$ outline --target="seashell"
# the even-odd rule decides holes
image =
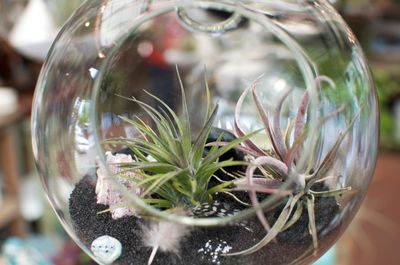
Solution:
[[[107,164],[111,172],[116,175],[109,176],[108,171],[104,165],[100,164],[97,173],[98,178],[96,186],[97,202],[98,204],[102,204],[110,206],[113,219],[118,219],[127,216],[131,216],[135,214],[135,209],[131,207],[121,207],[121,205],[129,205],[130,201],[122,193],[116,182],[117,182],[126,187],[130,191],[138,195],[143,192],[142,188],[136,186],[134,181],[130,179],[140,179],[140,176],[132,172],[124,172],[123,168],[118,165],[120,163],[129,163],[134,162],[130,154],[118,153],[114,155],[110,152],[106,152]],[[124,176],[120,178],[119,173]]]
[[[111,264],[121,256],[122,250],[122,244],[116,239],[110,236],[106,235],[99,237],[92,242],[91,246],[91,250],[96,258],[97,259],[102,263],[107,264]]]

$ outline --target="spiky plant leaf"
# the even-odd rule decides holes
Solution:
[[[285,158],[287,150],[286,148],[284,139],[280,123],[281,115],[281,110],[283,105],[285,101],[293,90],[294,89],[290,89],[284,94],[278,102],[277,107],[276,107],[273,119],[273,134],[275,138],[275,142],[278,154],[283,159]]]
[[[291,143],[291,135],[294,128],[294,120],[289,120],[285,130],[284,137],[284,141],[285,147],[288,151],[290,149]]]
[[[240,137],[244,137],[245,133],[241,127],[240,124],[239,118],[241,109],[245,98],[249,92],[255,84],[253,84],[253,85],[246,89],[239,98],[236,105],[235,109],[234,122],[234,126],[236,134]],[[265,155],[265,152],[254,143],[251,139],[247,139],[242,143],[258,155]]]
[[[256,92],[256,87],[255,84],[252,88],[252,93],[254,102],[256,106],[259,117],[264,126],[264,127],[273,147],[275,153],[279,156],[280,156],[277,145],[275,136],[272,130],[268,116],[264,108],[263,107],[261,102]]]
[[[285,164],[284,164],[280,161],[272,157],[263,156],[255,159],[253,162],[254,165],[249,166],[246,171],[246,174],[247,182],[250,186],[253,185],[253,177],[255,169],[263,165],[267,165],[274,169],[275,170],[279,171],[282,175],[286,175],[288,170]],[[269,231],[270,227],[268,222],[265,217],[263,212],[262,209],[257,209],[256,213],[258,218],[266,230]],[[249,191],[250,200],[255,208],[259,208],[259,203],[255,190],[251,189]],[[276,190],[276,192],[278,191],[280,190]]]
[[[356,120],[359,116],[360,112],[358,112],[353,118],[349,125],[344,133],[340,133],[335,143],[331,148],[328,153],[325,157],[322,163],[321,163],[316,171],[310,179],[307,185],[306,189],[310,189],[318,180],[324,177],[332,166],[334,162],[334,160],[341,145],[345,137],[353,126]]]
[[[152,206],[160,209],[164,208],[169,209],[174,207],[174,206],[169,200],[161,199],[154,199],[148,198],[150,199],[143,199],[143,201]]]
[[[308,131],[307,129],[304,129],[302,133],[298,136],[291,147],[286,154],[285,160],[285,164],[289,167],[293,164],[294,164],[297,159],[298,153],[303,144],[305,139],[306,139]]]
[[[278,218],[266,236],[255,245],[243,251],[226,254],[224,255],[228,256],[247,255],[248,255],[253,253],[259,250],[265,246],[273,240],[282,230],[285,226],[295,206],[300,198],[305,194],[301,193],[300,193],[294,196],[290,195],[287,202],[285,206],[281,212]]]
[[[189,136],[184,140],[188,140],[189,141],[183,144],[185,146],[190,146],[191,142],[191,128],[190,123],[189,112],[187,104],[185,91],[181,77],[179,71],[177,64],[176,66],[176,70],[180,86],[181,94],[181,105],[183,112],[183,119],[184,135]],[[208,89],[207,82],[205,82],[206,84],[206,92]],[[207,100],[207,104],[209,105],[210,102],[208,98]],[[209,116],[208,112],[206,117],[210,117]],[[186,149],[187,153],[190,151]],[[208,110],[208,106],[207,107],[207,112]]]
[[[294,132],[294,141],[296,141],[300,136],[301,135],[304,128],[304,123],[306,112],[308,106],[309,98],[309,94],[307,90],[304,94],[299,108],[295,119]]]
[[[306,196],[307,202],[307,208],[309,220],[308,228],[309,228],[310,235],[312,236],[314,249],[317,249],[318,245],[317,231],[316,227],[315,214],[314,207],[315,203],[315,199],[313,195],[311,194],[310,194]]]
[[[198,162],[196,166],[200,166],[198,164],[201,160],[204,152],[204,148],[206,144],[207,138],[210,132],[210,130],[215,119],[218,109],[216,105],[211,112],[209,117],[206,121],[198,136],[195,141],[189,154],[190,157],[193,161]]]
[[[161,172],[177,170],[179,168],[175,166],[167,163],[150,162],[146,161],[144,162],[122,163],[118,165],[127,171],[150,170],[156,173],[158,169]]]
[[[347,187],[343,188],[334,190],[324,191],[315,191],[309,190],[309,193],[315,197],[330,197],[335,196],[342,195],[342,194],[352,190],[352,188],[350,187]]]
[[[303,212],[303,205],[302,201],[299,201],[296,205],[296,211],[295,211],[290,219],[285,225],[282,229],[281,232],[282,232],[288,229],[294,225],[300,218]]]
[[[232,141],[225,145],[224,145],[217,149],[216,148],[214,152],[209,152],[205,158],[203,163],[206,164],[207,164],[221,156],[233,148],[237,146],[241,143],[257,134],[261,129],[250,133],[242,137],[236,139]]]

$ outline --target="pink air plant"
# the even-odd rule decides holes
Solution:
[[[358,115],[354,117],[346,132],[340,134],[335,143],[328,152],[321,163],[313,165],[314,172],[299,172],[296,165],[303,152],[304,142],[307,137],[307,129],[305,125],[307,112],[310,101],[310,95],[308,90],[305,91],[302,98],[295,117],[287,126],[286,131],[281,129],[281,113],[283,105],[293,89],[287,91],[278,101],[273,113],[272,120],[264,108],[257,93],[257,82],[255,82],[244,91],[238,100],[235,111],[234,132],[239,138],[246,135],[240,124],[240,112],[246,96],[251,92],[259,117],[264,127],[267,137],[266,141],[271,143],[271,150],[265,150],[250,139],[246,139],[238,149],[247,153],[250,163],[246,170],[245,177],[236,182],[235,190],[247,191],[258,218],[268,232],[264,239],[249,249],[228,255],[250,254],[263,247],[275,238],[277,234],[293,225],[299,218],[303,210],[303,205],[307,205],[309,220],[309,231],[312,236],[314,248],[318,246],[314,212],[314,197],[333,196],[348,191],[351,187],[327,191],[312,191],[313,185],[324,180],[335,159],[338,150],[347,132],[351,127]],[[287,202],[279,217],[271,228],[257,198],[257,193],[273,194],[279,198],[287,198]],[[318,94],[321,83],[326,82],[335,90],[335,84],[329,77],[320,76],[315,79],[313,89]],[[335,116],[343,110],[344,105],[335,111],[322,118],[316,112],[316,116],[319,126],[330,117]],[[256,168],[260,173],[255,176]],[[284,187],[284,183],[290,183]],[[313,160],[308,162],[312,164]]]
[[[127,190],[139,196],[143,191],[143,188],[138,188],[133,180],[141,178],[133,172],[124,170],[120,165],[122,162],[123,164],[135,162],[130,155],[122,154],[118,154],[114,155],[110,152],[106,152],[106,159],[108,170],[104,165],[100,164],[97,173],[98,178],[96,186],[97,203],[106,205],[110,207],[111,213],[113,219],[118,219],[127,216],[135,215],[135,210],[131,207],[125,207],[130,204],[128,199],[123,194],[115,181],[126,187]],[[114,175],[109,177],[109,170]]]

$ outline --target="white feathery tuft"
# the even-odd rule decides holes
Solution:
[[[147,265],[151,265],[159,248],[162,252],[171,252],[179,255],[180,245],[181,241],[190,233],[190,227],[177,223],[162,221],[152,222],[149,227],[147,226],[143,226],[143,237],[144,245],[148,247],[152,247],[153,249]]]

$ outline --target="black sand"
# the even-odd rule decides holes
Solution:
[[[276,243],[272,242],[257,252],[248,256],[230,257],[225,257],[214,253],[228,246],[232,247],[229,252],[239,251],[252,246],[265,236],[266,232],[255,217],[243,224],[239,224],[214,228],[196,228],[192,230],[190,235],[181,242],[180,255],[158,251],[153,264],[157,265],[220,264],[236,265],[269,264],[274,265],[289,264],[303,256],[306,252],[311,250],[312,240],[308,232],[308,218],[307,211],[303,211],[301,218],[295,225],[278,235]],[[151,252],[150,248],[143,246],[142,239],[142,226],[147,224],[146,220],[135,217],[126,217],[116,220],[112,219],[110,213],[97,214],[99,211],[107,210],[108,206],[96,204],[95,184],[96,178],[85,176],[76,186],[70,197],[70,213],[77,234],[84,244],[90,248],[91,242],[99,236],[108,235],[118,239],[123,245],[122,255],[114,264],[146,265]],[[338,227],[333,228],[329,225],[338,211],[338,207],[334,198],[329,197],[316,200],[315,209],[320,245],[330,245],[331,241],[335,239],[335,234],[339,231]],[[227,207],[230,203],[234,209],[242,207],[228,197],[218,199]],[[277,208],[275,216],[269,214],[272,224],[280,212]],[[297,260],[295,264],[303,264]]]

